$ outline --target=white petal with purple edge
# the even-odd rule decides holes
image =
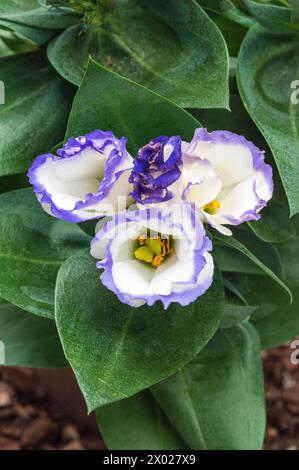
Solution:
[[[225,235],[232,235],[231,231],[221,225],[226,224],[237,225],[247,221],[260,219],[259,211],[264,207],[272,196],[273,190],[272,168],[264,162],[264,152],[260,150],[251,142],[239,135],[226,131],[215,131],[210,133],[205,129],[197,129],[191,142],[182,144],[184,166],[183,171],[183,190],[182,197],[193,204],[204,212],[204,220]],[[195,169],[192,158],[201,162],[208,161],[212,169],[206,164],[200,163],[201,171]]]
[[[71,222],[77,222],[100,217],[106,214],[112,214],[127,207],[130,202],[129,194],[132,188],[128,181],[129,171],[132,167],[133,160],[126,150],[126,138],[118,139],[111,132],[95,131],[87,135],[70,139],[61,149],[57,150],[57,155],[47,154],[39,156],[33,163],[28,173],[30,183],[32,184],[39,200],[46,211],[52,215]]]

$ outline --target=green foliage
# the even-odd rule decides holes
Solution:
[[[66,356],[74,371],[90,411],[105,404],[131,396],[172,374],[194,357],[214,334],[217,328],[223,308],[223,289],[221,281],[216,278],[211,288],[195,302],[186,307],[182,307],[178,304],[172,304],[165,312],[159,303],[150,308],[146,306],[137,309],[121,303],[114,294],[100,283],[98,268],[88,252],[83,251],[68,259],[63,265],[58,274],[56,290],[56,321]]]
[[[213,236],[213,238],[215,241],[232,248],[236,250],[244,255],[257,265],[257,267],[261,270],[282,288],[283,288],[285,292],[289,295],[289,300],[292,301],[292,294],[290,290],[286,284],[270,269],[258,258],[244,245],[236,239],[232,237],[225,237],[218,233]]]
[[[49,151],[58,141],[62,139],[73,96],[73,89],[59,77],[45,59],[42,53],[32,53],[0,59],[0,79],[5,83],[5,104],[0,106],[0,139],[1,143],[0,162],[0,176],[24,172],[28,169],[33,159],[40,153]],[[47,116],[47,125],[41,124]]]
[[[108,447],[112,449],[261,449],[266,421],[260,351],[281,344],[299,334],[299,215],[299,146],[298,63],[299,1],[243,0],[209,0],[163,1],[127,0],[103,1],[83,0],[1,0],[0,5],[0,80],[4,82],[6,103],[0,107],[0,341],[5,343],[6,365],[36,367],[72,367],[90,411],[96,409],[99,425]],[[96,221],[72,224],[55,219],[44,212],[28,184],[25,174],[36,155],[61,147],[62,140],[98,129],[113,131],[117,137],[127,136],[129,150],[134,157],[139,148],[158,135],[179,135],[188,142],[200,123],[212,130],[225,129],[241,134],[266,151],[266,159],[274,168],[275,193],[259,221],[233,228],[233,237],[225,237],[210,229],[216,270],[212,287],[195,302],[185,308],[173,303],[165,312],[160,304],[135,308],[120,303],[115,295],[101,284],[96,262],[89,254],[90,238],[94,234]]]
[[[291,36],[275,36],[256,27],[248,32],[242,45],[238,63],[238,80],[240,93],[245,106],[267,141],[273,153],[280,176],[289,201],[291,216],[299,212],[299,188],[298,184],[299,172],[298,161],[299,157],[298,132],[299,116],[298,105],[291,103],[291,83],[298,78],[298,38]]]
[[[276,33],[280,34],[287,33],[291,33],[295,31],[299,32],[299,25],[293,22],[292,14],[292,10],[290,7],[268,3],[262,3],[258,1],[250,0],[243,0],[244,5],[246,6],[249,12],[258,22],[272,33]]]
[[[181,2],[174,0],[154,0],[150,2],[133,0],[115,0],[114,10],[109,20],[109,28],[92,25],[85,30],[79,25],[66,30],[49,44],[48,51],[49,60],[61,75],[72,83],[79,86],[90,55],[99,63],[167,97],[183,107],[228,107],[228,58],[225,44],[221,35],[213,23],[201,8],[192,0]]]
[[[263,442],[265,423],[264,397],[262,367],[261,367],[259,338],[253,326],[248,323],[244,323],[229,329],[221,329],[214,337],[207,347],[198,354],[189,364],[167,380],[161,382],[151,389],[158,402],[168,417],[190,448],[195,449],[219,449],[223,450],[232,449],[260,449]]]
[[[46,317],[53,318],[54,314],[54,296],[56,276],[59,268],[65,259],[89,243],[89,237],[76,226],[49,216],[43,211],[31,189],[31,188],[5,193],[0,196],[0,258],[1,262],[0,279],[0,295],[17,306],[32,313]]]
[[[59,9],[48,7],[41,7],[37,0],[1,0],[0,9],[0,18],[9,22],[37,28],[54,30],[59,29],[63,29],[74,24],[78,21],[78,15],[74,12],[70,10]]]
[[[128,449],[143,450],[175,450],[186,449],[186,445],[171,425],[161,409],[148,391],[144,391],[128,399],[119,401],[101,408],[97,412],[97,416],[101,433],[109,449],[116,450],[124,450]]]
[[[155,136],[163,134],[170,135],[180,134],[186,139],[191,139],[195,128],[200,126],[199,122],[187,112],[155,93],[137,84],[114,73],[90,60],[84,80],[75,98],[68,124],[66,137],[84,134],[97,128],[104,129],[111,129],[117,137],[124,135],[128,138],[128,149],[134,155],[140,147],[146,144]]]
[[[53,321],[30,314],[9,303],[4,300],[0,299],[0,341],[4,342],[5,350],[5,365],[10,366],[34,367],[51,368],[66,367],[68,364],[63,353],[55,324]]]

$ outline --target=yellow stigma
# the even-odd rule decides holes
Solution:
[[[209,214],[213,215],[214,214],[216,213],[216,210],[220,208],[220,204],[216,199],[203,206],[203,210]]]
[[[170,246],[168,239],[163,239],[159,236],[156,238],[146,238],[146,236],[140,236],[137,241],[138,241],[140,246],[136,249],[134,253],[136,258],[147,263],[150,263],[152,266],[157,267],[161,265],[167,255],[171,253],[173,250]]]

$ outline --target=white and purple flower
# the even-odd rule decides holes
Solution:
[[[128,180],[133,163],[133,159],[126,150],[126,138],[117,139],[111,132],[97,130],[87,135],[69,139],[62,149],[57,150],[57,155],[45,154],[36,158],[29,169],[28,176],[36,194],[44,209],[53,216],[72,222],[78,222],[101,217],[101,216],[114,213],[127,207],[130,199],[129,194],[132,188]]]
[[[56,155],[48,154],[39,156],[33,163],[28,173],[29,179],[43,207],[49,214],[71,222],[76,222],[103,217],[97,226],[96,235],[91,244],[91,255],[100,260],[96,265],[102,269],[101,280],[106,287],[115,293],[122,302],[136,307],[161,301],[166,309],[172,301],[187,306],[205,292],[212,283],[214,267],[211,254],[212,244],[205,234],[204,221],[225,235],[232,233],[225,225],[235,225],[260,218],[260,210],[265,207],[273,192],[272,168],[264,162],[264,153],[243,137],[227,131],[215,131],[210,133],[205,129],[196,129],[192,142],[183,142],[179,136],[162,136],[155,138],[141,148],[134,161],[126,149],[126,138],[117,139],[113,133],[97,130],[84,136],[70,139]],[[134,200],[138,210],[126,210]]]
[[[201,220],[189,204],[180,204],[175,212],[166,212],[162,209],[157,207],[134,211],[127,211],[116,215],[107,223],[100,222],[100,228],[91,244],[91,253],[95,258],[103,260],[97,263],[98,268],[105,269],[101,276],[102,283],[109,289],[115,293],[122,302],[137,307],[145,304],[152,305],[157,301],[161,301],[166,309],[171,302],[176,302],[184,306],[194,301],[206,291],[212,283],[214,267],[212,257],[209,252],[212,248],[210,240],[206,237],[204,228]]]
[[[215,131],[210,133],[205,129],[196,129],[193,139],[190,143],[182,142],[183,158],[183,168],[181,177],[183,185],[183,199],[193,204],[204,212],[204,220],[217,230],[226,235],[233,234],[224,224],[237,225],[247,221],[258,220],[260,216],[259,211],[267,205],[268,200],[272,197],[273,189],[272,168],[264,162],[264,152],[260,150],[251,142],[239,135],[226,131]]]

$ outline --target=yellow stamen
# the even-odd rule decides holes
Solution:
[[[138,242],[139,240],[140,246],[141,246],[145,245],[147,241],[147,237],[145,235],[141,235],[143,236],[138,237]]]
[[[160,266],[166,256],[170,254],[174,250],[170,246],[168,238],[161,240],[161,237],[159,236],[156,238],[146,238],[146,236],[141,236],[137,238],[140,246],[135,252],[135,257],[140,260],[152,264],[152,266],[156,267]]]
[[[203,206],[203,210],[209,214],[213,214],[212,215],[216,213],[216,210],[220,208],[220,204],[216,199]]]
[[[154,267],[156,267],[160,266],[163,260],[163,257],[160,255],[155,255],[151,263]]]
[[[153,259],[153,254],[151,250],[146,246],[140,246],[135,252],[135,257],[140,260],[149,263],[151,263]]]
[[[156,238],[158,239],[149,239],[148,238],[147,245],[152,252],[156,255],[161,255],[162,249],[162,243],[160,238]]]

